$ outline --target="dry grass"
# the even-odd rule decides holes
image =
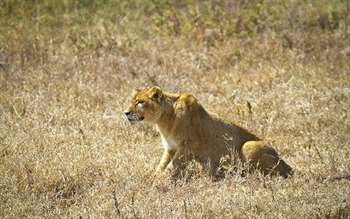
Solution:
[[[221,36],[215,29],[178,36],[147,35],[143,32],[120,32],[110,23],[95,22],[90,26],[81,25],[93,34],[92,38],[106,43],[95,47],[82,47],[83,43],[68,41],[71,32],[65,24],[75,20],[66,17],[61,31],[46,31],[45,26],[41,27],[42,33],[36,35],[20,28],[9,30],[1,36],[2,47],[0,61],[0,218],[36,217],[69,217],[186,218],[350,218],[350,180],[344,179],[336,180],[331,177],[350,175],[350,48],[342,34],[343,29],[332,32],[290,32],[286,35],[268,31],[246,38]],[[215,182],[204,174],[194,177],[190,181],[180,180],[176,182],[164,179],[152,185],[146,180],[159,160],[161,151],[158,134],[148,125],[130,126],[124,122],[121,113],[127,105],[131,90],[135,87],[146,87],[155,84],[172,91],[183,91],[193,93],[207,109],[235,122],[273,143],[283,157],[296,171],[296,175],[288,179],[263,177],[256,173],[243,178],[234,174]]]

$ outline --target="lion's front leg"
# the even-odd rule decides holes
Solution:
[[[176,150],[172,149],[165,149],[162,156],[161,160],[156,169],[155,175],[156,175],[164,171],[167,167],[170,162],[174,157],[175,153],[176,155]]]
[[[174,178],[182,178],[186,173],[186,169],[189,163],[193,158],[190,153],[183,148],[179,148],[173,158],[173,159],[169,165],[169,168],[171,168],[171,176]]]

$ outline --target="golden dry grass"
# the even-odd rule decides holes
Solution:
[[[97,22],[88,29],[97,35],[100,41],[107,44],[91,48],[82,48],[80,43],[67,43],[63,30],[57,34],[51,32],[39,34],[37,39],[26,35],[27,31],[19,29],[13,30],[13,39],[3,32],[2,39],[7,39],[1,51],[0,70],[0,218],[38,217],[45,218],[99,218],[103,217],[154,218],[350,218],[350,180],[333,178],[350,175],[350,48],[341,32],[289,33],[288,39],[281,34],[266,32],[248,38],[224,37],[214,29],[188,36],[163,36],[158,34],[148,37],[138,33],[119,33],[111,23],[104,24]],[[181,179],[175,182],[165,178],[153,185],[146,180],[159,160],[161,152],[159,136],[153,128],[146,125],[130,126],[123,120],[121,113],[127,106],[131,91],[134,87],[146,87],[152,85],[158,85],[167,90],[193,93],[207,109],[235,122],[274,144],[283,158],[295,169],[295,176],[287,179],[264,177],[257,173],[244,177],[233,173],[218,181],[214,181],[204,174],[200,174],[188,181]],[[102,34],[109,29],[115,31],[112,35]],[[292,38],[293,46],[285,46]],[[112,41],[117,43],[110,47]]]

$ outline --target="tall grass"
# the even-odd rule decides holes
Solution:
[[[185,0],[178,1],[70,0],[57,1],[41,0],[2,0],[0,7],[0,217],[7,218],[36,217],[54,217],[203,218],[252,218],[348,218],[350,214],[350,181],[345,178],[331,178],[350,174],[349,123],[350,88],[349,3],[343,0],[298,0],[288,1],[266,0],[205,1]],[[133,87],[145,87],[157,84],[167,90],[189,92],[195,95],[206,108],[250,130],[273,144],[284,158],[296,171],[295,177],[287,179],[263,177],[256,173],[243,177],[234,173],[217,182],[199,171],[195,163],[189,167],[199,173],[190,179],[174,181],[165,177],[150,185],[146,179],[160,159],[161,150],[157,131],[146,125],[130,126],[120,117],[127,104]]]

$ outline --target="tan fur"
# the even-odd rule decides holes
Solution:
[[[186,163],[187,159],[194,159],[209,168],[210,173],[214,174],[220,163],[220,159],[225,156],[234,156],[233,160],[239,159],[253,167],[259,169],[265,174],[278,174],[286,177],[292,173],[292,169],[284,161],[280,159],[277,153],[273,148],[268,146],[257,137],[246,130],[238,126],[211,115],[206,111],[194,96],[184,93],[181,94],[162,91],[159,87],[154,87],[144,90],[135,90],[129,108],[126,113],[128,119],[132,123],[143,120],[156,126],[161,135],[164,152],[160,162],[155,173],[159,173],[166,169],[170,163],[177,168]]]

